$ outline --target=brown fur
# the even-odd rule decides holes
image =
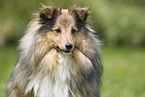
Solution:
[[[100,88],[102,72],[102,66],[100,58],[99,46],[99,42],[92,33],[93,31],[88,26],[88,21],[89,11],[85,8],[78,8],[74,7],[67,9],[60,9],[54,6],[49,7],[44,7],[39,13],[38,17],[31,22],[27,31],[23,38],[21,39],[19,47],[20,52],[20,56],[12,74],[10,81],[7,87],[7,96],[12,97],[100,97]],[[68,49],[66,46],[67,43],[71,44],[71,49]]]

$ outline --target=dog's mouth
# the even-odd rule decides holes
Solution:
[[[70,53],[72,51],[70,50],[63,50],[58,47],[60,46],[56,46],[56,49],[59,51],[66,53]]]

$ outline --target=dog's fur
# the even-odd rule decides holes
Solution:
[[[102,70],[102,66],[100,58],[99,46],[100,42],[96,39],[92,33],[93,31],[88,25],[88,19],[89,13],[87,8],[81,8],[73,7],[66,9],[61,9],[54,6],[48,6],[50,7],[44,6],[42,9],[34,20],[31,21],[29,25],[25,35],[20,41],[19,49],[20,51],[20,55],[17,63],[14,69],[7,87],[7,96],[10,97],[100,97],[100,89]],[[66,47],[66,43],[71,43],[71,48],[67,49]]]

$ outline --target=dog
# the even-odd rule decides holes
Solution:
[[[94,37],[93,32],[94,32],[89,25],[89,13],[88,8],[71,7],[66,9],[59,8],[55,6],[44,6],[36,16],[36,18],[31,21],[25,34],[20,41],[19,47],[18,48],[20,52],[18,60],[16,66],[15,66],[8,83],[6,91],[8,97],[100,97],[100,92],[101,80],[103,68],[101,61],[100,52],[99,46],[100,48],[100,41]]]

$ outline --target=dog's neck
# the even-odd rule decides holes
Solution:
[[[43,71],[41,73],[41,71],[37,73],[37,74],[34,78],[30,80],[29,84],[28,84],[25,92],[27,95],[27,92],[31,91],[33,88],[34,95],[38,97],[68,97],[69,85],[68,80],[71,78],[70,73],[72,71],[70,71],[73,65],[71,64],[73,64],[71,59],[70,56],[66,55],[58,54],[57,59],[58,60],[51,60],[52,62],[56,61],[57,64],[54,65],[58,65],[55,68],[53,67],[50,68],[54,69],[54,71],[49,74],[44,76]],[[50,58],[50,55],[48,55],[45,57],[49,59],[48,60],[54,57],[51,56]],[[42,63],[46,65],[50,65],[52,64],[46,63]],[[74,73],[75,70],[76,69],[72,69]],[[47,68],[51,66],[46,67],[45,65],[45,68]]]
[[[36,75],[30,80],[27,86],[25,93],[27,93],[33,89],[34,95],[39,95],[36,97],[69,97],[69,92],[72,95],[74,95],[72,91],[71,93],[70,83],[71,80],[75,80],[76,77],[77,79],[77,73],[79,70],[83,70],[91,68],[92,68],[92,65],[89,59],[86,57],[80,52],[74,52],[75,56],[71,55],[70,55],[59,53],[55,50],[53,50],[44,57],[40,65],[43,65],[44,69],[43,67],[42,70],[38,71]],[[47,72],[43,72],[46,70],[47,70]],[[89,70],[85,70],[87,71]]]

